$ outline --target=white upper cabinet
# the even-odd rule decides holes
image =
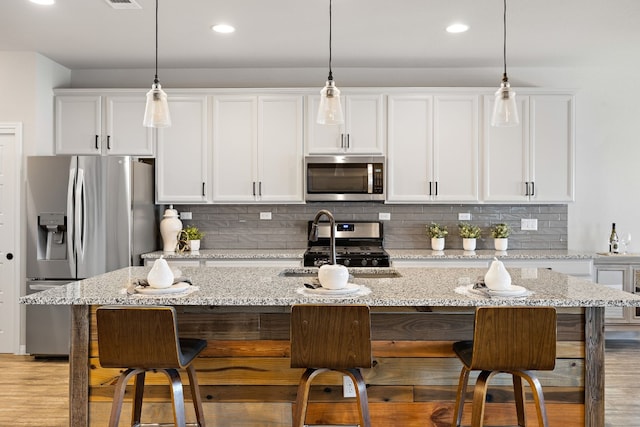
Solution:
[[[345,121],[344,125],[321,125],[316,122],[320,99],[319,95],[307,95],[307,146],[306,153],[311,154],[384,154],[385,138],[385,120],[384,97],[381,93],[363,94],[348,94],[341,97]]]
[[[242,95],[214,95],[213,108],[213,201],[227,203],[298,203],[303,201],[302,187],[303,183],[303,95],[266,95],[262,96]]]
[[[82,155],[120,155],[153,156],[153,130],[142,126],[146,100],[144,92],[126,94],[115,94],[103,96],[90,94],[82,95],[57,95],[55,103],[55,154]]]
[[[209,201],[207,184],[208,180],[208,149],[209,133],[207,103],[207,97],[198,95],[177,95],[169,94],[168,99],[172,125],[166,128],[157,129],[157,150],[156,171],[157,203],[200,203]]]
[[[485,129],[483,143],[483,200],[489,202],[521,202],[554,203],[570,202],[574,200],[574,96],[567,94],[525,94],[518,96],[517,100],[520,117],[520,125],[513,127],[492,127],[490,123],[493,106],[493,96],[485,96],[484,107],[485,112],[484,123]]]
[[[388,175],[387,202],[474,202],[478,200],[478,126],[479,116],[477,95],[434,95],[426,94],[388,95],[388,156],[387,163]]]

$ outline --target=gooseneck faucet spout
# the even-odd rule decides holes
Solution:
[[[335,232],[336,234],[335,220],[331,212],[325,209],[318,211],[312,223],[309,238],[310,241],[314,242],[318,240],[318,223],[321,217],[325,215],[328,219],[330,224],[330,264],[335,265],[336,263],[336,255]]]

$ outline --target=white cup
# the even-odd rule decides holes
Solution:
[[[336,264],[337,265],[325,264],[320,267],[318,273],[318,278],[322,287],[328,289],[341,289],[346,287],[348,282],[349,276],[348,270],[345,266]]]

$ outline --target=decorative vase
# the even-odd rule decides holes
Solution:
[[[189,240],[189,246],[191,251],[199,251],[200,249],[200,245],[201,241],[199,239],[197,240]]]
[[[508,238],[495,238],[494,241],[494,246],[496,251],[506,251],[508,247]]]
[[[163,219],[160,224],[160,231],[163,241],[163,252],[175,252],[178,242],[178,238],[182,228],[182,223],[178,216],[177,210],[173,209],[173,205],[170,205],[169,209],[166,209],[163,216]]]
[[[320,283],[323,288],[332,289],[341,289],[347,286],[349,277],[348,269],[344,265],[334,264],[325,264],[320,267],[318,273],[318,278]]]
[[[476,239],[474,238],[463,238],[463,249],[466,251],[475,251],[476,247]]]
[[[445,238],[440,238],[435,237],[431,238],[431,246],[432,250],[436,251],[440,251],[444,250],[445,244]]]

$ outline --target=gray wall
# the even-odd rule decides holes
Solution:
[[[457,232],[458,213],[472,213],[472,222],[482,227],[482,236],[477,243],[477,249],[493,249],[493,243],[489,230],[491,225],[500,222],[508,223],[514,231],[509,239],[509,249],[567,249],[567,205],[386,205],[381,203],[358,202],[310,203],[299,205],[187,205],[173,206],[180,211],[191,211],[193,220],[183,220],[184,225],[194,224],[206,233],[202,243],[202,249],[250,249],[263,248],[286,249],[306,248],[307,244],[307,224],[319,209],[329,209],[338,221],[362,220],[377,221],[379,212],[391,213],[391,221],[383,221],[385,233],[385,248],[430,249],[430,241],[425,231],[425,226],[433,221],[447,226],[449,231],[446,241],[446,249],[462,249],[462,241]],[[520,231],[520,218],[538,218],[538,231]],[[259,220],[260,212],[272,212],[272,220]]]

